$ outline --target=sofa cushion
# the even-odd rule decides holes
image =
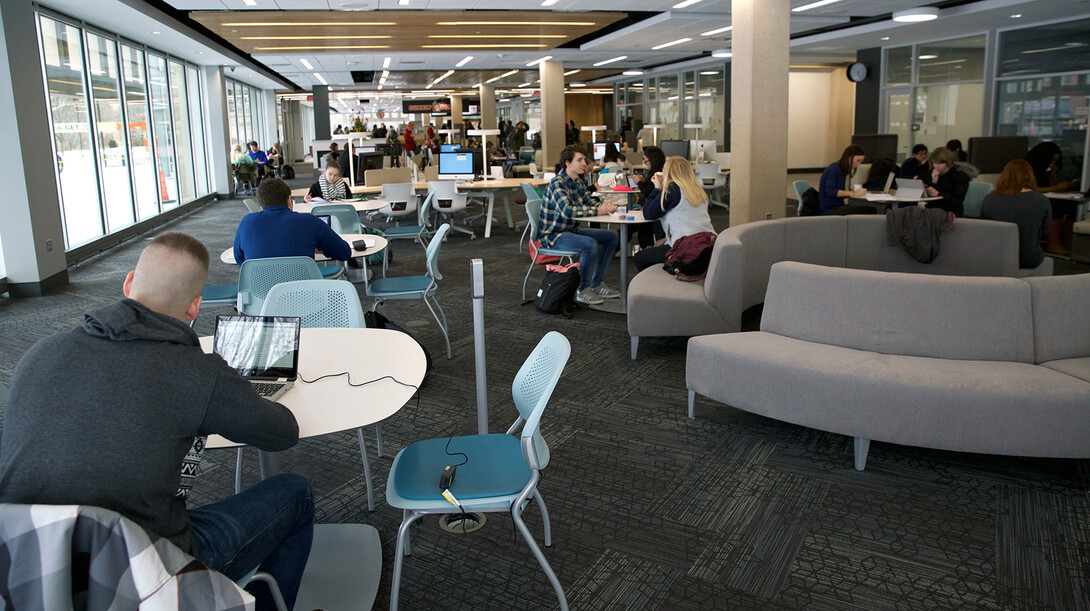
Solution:
[[[694,282],[681,282],[672,277],[659,266],[655,266],[638,273],[630,283],[628,291],[628,333],[633,336],[686,336],[737,331],[740,327],[740,320],[725,320],[704,298],[704,281]]]
[[[742,310],[763,302],[770,269],[773,264],[783,259],[784,236],[784,220],[751,222],[736,228],[736,234],[743,247],[741,257],[733,262],[734,266],[740,264],[742,300]]]
[[[1090,302],[1090,274],[1046,277],[1031,277],[1024,280],[1032,289],[1034,339],[1036,348],[1036,363],[1090,356],[1090,315],[1085,314],[1085,308]]]
[[[795,261],[835,267],[844,267],[846,259],[847,223],[847,216],[817,216],[782,221],[784,232],[784,242],[782,260]]]
[[[1090,401],[1090,384],[1048,368],[1025,363],[938,359],[882,354],[804,341],[762,331],[694,337],[688,343],[686,374],[688,388],[701,395],[752,412],[788,422],[850,436],[930,448],[1024,456],[1090,457],[1090,419],[1085,408]]]
[[[1041,363],[1041,366],[1090,382],[1090,357],[1083,357],[1079,358],[1065,359]]]
[[[966,276],[1014,276],[1018,269],[1018,244],[1017,227],[1009,223],[1002,224],[992,221],[959,218],[955,220],[953,230],[945,232],[940,236],[940,254],[931,264],[917,262],[900,245],[890,245],[886,230],[886,217],[857,215],[848,217],[848,236],[845,267],[856,269]]]
[[[761,323],[761,330],[802,340],[889,354],[957,359],[1034,362],[1030,286],[1023,280],[1007,278],[979,278],[879,272],[826,267],[793,262],[781,262],[773,266]]]

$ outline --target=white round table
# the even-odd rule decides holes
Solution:
[[[316,206],[336,204],[350,204],[356,209],[357,213],[377,211],[390,205],[387,201],[375,199],[369,200],[347,201],[340,201],[316,203],[308,203],[302,202],[293,204],[293,211],[301,213],[311,213]]]
[[[619,248],[620,256],[620,305],[616,306],[608,301],[600,305],[588,306],[592,309],[616,313],[625,314],[627,306],[627,292],[628,226],[650,222],[644,218],[642,210],[629,210],[623,217],[616,214],[600,215],[585,217],[576,217],[577,221],[594,222],[620,225],[620,239],[621,243]],[[616,192],[628,194],[633,192]],[[612,193],[610,190],[605,193]]]
[[[363,239],[374,240],[374,246],[361,250],[352,249],[352,258],[364,257],[381,252],[387,247],[387,241],[385,237],[371,234],[341,234],[341,237],[351,245],[355,241]],[[222,252],[220,256],[221,262],[234,265],[236,263],[233,252],[233,246]],[[327,261],[331,259],[320,253],[316,253],[315,258],[316,261]]]

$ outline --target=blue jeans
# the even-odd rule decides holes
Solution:
[[[281,474],[265,480],[247,490],[216,503],[190,510],[189,514],[197,550],[194,556],[210,568],[220,572],[236,582],[256,568],[269,573],[276,579],[287,607],[291,609],[295,603],[302,575],[309,556],[313,536],[314,500],[310,484],[306,478],[292,474]],[[258,585],[253,593],[258,598],[257,609],[275,609],[264,587]]]
[[[579,290],[596,287],[602,282],[606,269],[613,256],[617,251],[619,240],[617,234],[609,230],[590,228],[581,228],[576,232],[562,232],[554,243],[553,248],[576,251],[580,253],[579,261],[580,267],[581,283]]]

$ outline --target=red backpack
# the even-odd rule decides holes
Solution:
[[[682,237],[674,242],[673,246],[667,251],[664,265],[664,269],[673,275],[679,280],[689,282],[701,280],[706,275],[710,260],[713,247],[717,234],[710,232],[702,232]]]

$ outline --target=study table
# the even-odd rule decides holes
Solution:
[[[298,423],[300,439],[308,438],[361,428],[380,422],[396,413],[412,398],[424,377],[426,369],[425,355],[419,344],[407,334],[393,330],[360,328],[303,328],[300,332],[298,381],[277,401],[292,411]],[[280,473],[277,453],[260,451],[262,479]],[[360,434],[361,453],[367,484],[368,507],[373,509],[373,488],[368,461]],[[217,435],[212,435],[207,438],[206,448],[231,448],[243,445]],[[212,351],[212,336],[200,337],[201,348],[207,353]],[[342,372],[349,374],[317,380],[320,376]],[[349,386],[349,378],[354,385],[373,380],[378,381],[360,386]]]
[[[366,266],[368,256],[382,252],[386,249],[388,242],[385,237],[372,234],[339,234],[351,246],[356,240],[364,240],[373,241],[373,246],[360,250],[352,248],[351,258],[360,258],[363,263],[363,278],[365,286],[367,285],[368,274]],[[233,247],[229,247],[221,253],[220,258],[221,262],[233,265],[237,265],[233,251]],[[320,262],[333,260],[319,252],[315,254],[315,260]]]
[[[353,206],[358,213],[377,211],[387,206],[388,202],[377,199],[366,200],[362,199],[354,199],[350,200],[334,201],[310,203],[302,202],[293,204],[293,211],[301,213],[311,213],[316,206],[343,204],[348,204]]]
[[[627,276],[628,246],[629,234],[628,229],[629,225],[633,225],[650,222],[644,218],[642,210],[629,210],[623,217],[616,214],[599,215],[586,217],[576,217],[579,222],[596,222],[606,224],[616,224],[620,226],[620,243],[619,247],[620,257],[620,294],[619,305],[611,300],[605,300],[604,304],[588,306],[592,309],[622,314],[627,314]]]

